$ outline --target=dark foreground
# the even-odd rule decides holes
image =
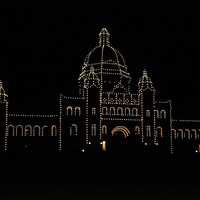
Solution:
[[[0,193],[0,199],[200,199],[200,156],[180,157],[144,155],[122,154],[109,155],[95,154],[89,154],[84,153],[71,155],[61,154],[53,154],[49,155],[43,154],[26,154],[22,155],[6,154],[2,154],[1,164]]]

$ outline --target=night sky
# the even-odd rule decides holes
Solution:
[[[41,113],[50,114],[58,111],[58,94],[62,93],[67,96],[75,95],[77,81],[85,55],[98,43],[98,32],[105,26],[111,34],[111,44],[121,52],[125,58],[128,69],[132,76],[132,89],[136,92],[136,84],[144,66],[149,70],[160,100],[166,100],[171,99],[173,104],[173,117],[179,119],[200,119],[200,87],[199,68],[200,40],[200,19],[195,9],[190,10],[188,5],[183,9],[181,4],[177,9],[172,6],[168,9],[164,3],[158,10],[154,5],[131,6],[127,5],[106,4],[97,1],[93,5],[76,3],[76,5],[40,5],[36,7],[25,6],[0,8],[0,77],[9,96],[9,112]],[[23,159],[22,163],[9,163],[8,176],[8,185],[4,184],[1,188],[0,194],[10,194],[10,199],[19,196],[19,199],[57,199],[62,197],[66,199],[68,195],[63,195],[65,190],[75,199],[89,198],[77,192],[72,185],[56,185],[59,181],[49,186],[47,182],[53,183],[53,180],[58,180],[56,174],[60,169],[55,162],[52,170],[51,161],[41,173],[47,169],[47,178],[45,184],[39,185],[41,177],[26,167],[27,162]],[[187,185],[176,187],[167,187],[163,178],[164,187],[157,182],[160,189],[156,190],[154,185],[143,187],[132,185],[120,187],[128,199],[134,198],[153,199],[163,197],[168,198],[167,194],[175,199],[177,196],[172,192],[179,192],[179,196],[187,198],[184,192],[188,189]],[[108,199],[125,199],[123,195],[118,195],[118,186],[110,185],[106,187],[96,187],[90,190],[85,186],[91,199],[101,198],[104,193]],[[132,171],[129,167],[130,173],[126,175],[136,181],[140,179],[137,171]],[[153,170],[159,169],[161,174],[168,174],[167,163],[163,171],[158,163]],[[120,174],[123,179],[122,169],[116,169],[111,176],[116,177]],[[199,187],[195,189],[190,185],[190,193],[199,196]],[[103,165],[92,168],[89,177],[93,177],[96,169],[101,170]],[[35,174],[39,179],[32,182],[26,175]],[[178,175],[184,179],[185,167]],[[40,164],[36,162],[32,165],[39,171]],[[21,176],[26,178],[20,182],[20,173],[25,169]],[[81,162],[77,166],[78,170],[83,168]],[[84,191],[83,186],[78,186],[80,191]],[[76,174],[77,182],[81,179]],[[144,165],[139,172],[146,169]],[[55,177],[51,179],[52,171]],[[65,174],[66,181],[69,174]],[[102,182],[95,179],[95,183]],[[83,175],[88,180],[87,174]],[[189,173],[193,171],[191,166]],[[191,180],[187,184],[193,184]],[[146,181],[146,177],[141,177]],[[14,186],[9,184],[14,182]],[[32,185],[35,181],[36,185]],[[191,197],[189,192],[188,197]]]
[[[44,113],[54,113],[57,109],[58,94],[62,93],[66,95],[74,95],[76,89],[77,79],[79,75],[83,61],[87,53],[95,46],[98,41],[98,33],[102,27],[106,27],[112,35],[111,43],[124,55],[128,69],[132,76],[132,88],[135,92],[137,88],[136,84],[144,65],[148,68],[157,91],[159,99],[164,100],[172,99],[173,105],[173,114],[174,118],[183,119],[200,119],[199,113],[200,109],[199,103],[200,99],[199,59],[200,29],[199,30],[200,19],[196,14],[196,12],[188,11],[175,10],[155,12],[149,9],[137,10],[137,7],[129,7],[111,6],[106,9],[85,7],[67,6],[50,6],[40,8],[26,7],[1,9],[1,16],[0,18],[1,30],[0,64],[1,68],[0,78],[3,80],[8,93],[10,102],[9,107],[11,112]]]

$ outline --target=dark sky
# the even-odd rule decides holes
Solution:
[[[94,5],[92,8],[86,5],[72,6],[52,6],[35,8],[31,7],[9,8],[5,8],[1,9],[0,20],[1,31],[0,32],[0,64],[1,68],[0,77],[4,82],[9,95],[10,107],[10,111],[25,112],[52,113],[57,110],[57,98],[60,91],[66,95],[73,94],[82,63],[89,50],[94,47],[97,41],[97,35],[102,27],[107,27],[111,34],[113,46],[120,50],[124,56],[133,80],[132,88],[136,91],[136,84],[138,79],[141,74],[141,70],[144,65],[148,67],[158,93],[158,97],[162,100],[172,99],[174,109],[173,114],[174,118],[185,119],[199,119],[200,85],[199,71],[200,19],[193,10],[187,10],[180,12],[181,8],[178,10],[160,10],[156,12],[147,6],[138,10],[136,6],[129,7],[111,6],[102,8]]]
[[[124,56],[133,80],[132,89],[136,90],[136,84],[141,72],[143,65],[148,66],[153,81],[158,92],[158,96],[162,100],[172,99],[173,105],[173,114],[174,118],[185,119],[200,119],[200,93],[199,63],[200,43],[200,19],[195,10],[188,10],[187,6],[183,11],[181,6],[177,9],[163,11],[164,3],[162,9],[153,8],[145,4],[139,8],[134,5],[130,6],[125,4],[108,6],[102,2],[97,2],[91,7],[87,5],[80,5],[77,1],[77,5],[70,6],[68,5],[35,7],[1,8],[0,13],[0,77],[4,82],[5,87],[9,95],[9,106],[10,112],[45,113],[52,113],[56,111],[57,106],[58,94],[61,92],[66,95],[71,95],[75,89],[75,85],[85,56],[90,49],[94,47],[97,41],[97,35],[102,27],[107,27],[112,36],[112,43]],[[108,195],[109,199],[121,198],[117,193],[110,191],[115,197]],[[55,191],[55,197],[57,197],[57,190],[46,187],[48,192]],[[66,190],[58,187],[58,192]],[[56,199],[50,192],[51,199]],[[13,173],[18,174],[13,169],[11,164]],[[27,174],[31,173],[27,168]],[[21,188],[20,184],[15,188]],[[27,199],[23,191],[24,199]],[[135,178],[136,173],[131,175]],[[146,192],[141,192],[145,196]],[[130,191],[134,190],[131,186]],[[33,187],[33,194],[35,191]]]

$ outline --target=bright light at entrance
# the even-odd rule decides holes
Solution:
[[[106,141],[103,141],[101,142],[102,146],[102,151],[106,151]]]

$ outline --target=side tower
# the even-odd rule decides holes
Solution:
[[[155,90],[153,86],[153,84],[150,77],[149,77],[146,69],[144,69],[143,72],[143,74],[139,81],[138,85],[139,89],[139,99],[141,118],[141,142],[144,143],[145,146],[152,147],[153,145],[157,145],[157,138],[155,132],[155,118],[154,114],[155,104]]]
[[[5,91],[3,87],[2,81],[0,79],[0,151],[3,152],[7,150],[8,140],[7,142],[8,138],[8,132],[7,128],[8,118],[8,96]]]
[[[85,124],[86,132],[85,137],[86,145],[90,145],[92,147],[98,147],[101,139],[101,131],[100,133],[101,127],[100,129],[101,121],[101,116],[100,112],[101,108],[100,109],[101,103],[100,105],[101,99],[101,88],[100,79],[95,72],[93,67],[90,67],[90,71],[86,77],[85,76],[84,85],[85,100],[86,106],[85,105],[86,113]]]

